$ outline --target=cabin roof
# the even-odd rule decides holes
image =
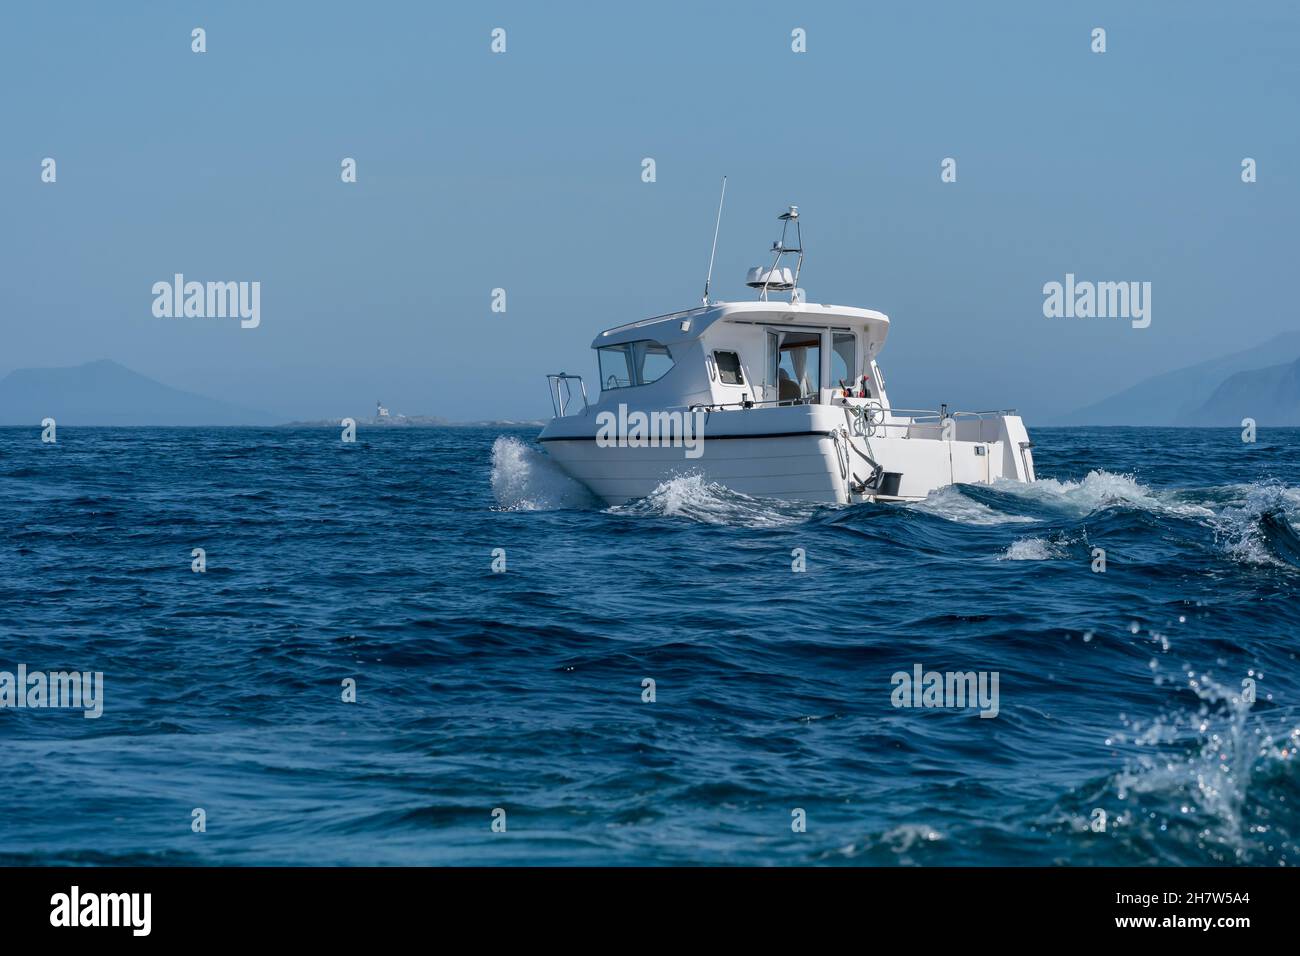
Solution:
[[[665,345],[695,340],[717,322],[757,323],[780,325],[838,326],[866,332],[878,352],[888,333],[890,319],[879,311],[844,306],[783,301],[740,301],[717,303],[645,319],[608,329],[597,335],[592,343],[592,349],[641,340],[651,339]]]

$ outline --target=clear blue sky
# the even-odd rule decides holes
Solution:
[[[803,280],[810,300],[881,308],[895,320],[883,361],[896,405],[1019,406],[1032,424],[1160,372],[1295,329],[1300,8],[1292,3],[765,3],[541,4],[169,2],[8,4],[0,16],[0,216],[0,371],[110,358],[167,383],[295,418],[368,412],[377,397],[399,411],[461,418],[549,416],[544,372],[593,370],[589,341],[600,328],[697,303],[701,289],[721,174],[731,177],[714,281],[718,297],[745,298],[744,269],[763,260],[786,203],[800,204],[808,253]],[[153,318],[150,286],[177,271],[194,280],[261,280],[262,327],[244,331],[233,321]],[[1041,286],[1070,272],[1088,279],[1152,281],[1153,324],[1043,318]],[[359,183],[340,183],[342,157],[357,158]],[[940,160],[957,158],[958,183],[940,183]],[[40,160],[57,159],[58,184],[40,183]],[[1259,183],[1239,181],[1244,156],[1258,160]],[[206,28],[208,53],[190,52],[190,30]],[[489,32],[506,28],[508,52],[492,55]],[[1090,52],[1090,30],[1106,28],[1108,52]],[[792,28],[806,28],[808,53],[790,52]],[[507,289],[508,312],[489,311],[492,288]],[[641,182],[641,158],[656,159],[658,182]]]

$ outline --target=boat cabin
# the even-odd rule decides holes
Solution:
[[[709,302],[712,262],[701,307],[633,322],[601,332],[592,343],[598,358],[600,396],[595,408],[706,409],[731,410],[834,403],[848,397],[889,407],[878,359],[889,330],[889,318],[876,310],[808,303],[798,283],[804,254],[798,208],[792,205],[779,219],[782,223],[781,239],[773,243],[771,265],[751,268],[745,283],[759,294],[756,301]],[[583,412],[589,407],[586,387],[580,377],[561,373],[549,377],[557,418],[578,412],[571,382],[580,382]],[[789,293],[788,301],[771,301],[772,292]],[[793,269],[782,264],[785,257],[797,257]]]
[[[798,302],[726,302],[648,319],[604,331],[592,343],[599,361],[600,405],[624,403],[630,406],[679,407],[704,406],[721,409],[742,409],[762,405],[827,404],[849,392],[852,396],[870,398],[886,404],[883,378],[876,361],[888,333],[889,321],[885,314],[865,309]]]

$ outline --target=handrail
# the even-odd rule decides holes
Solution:
[[[711,411],[731,408],[744,409],[763,407],[827,404],[816,401],[815,397],[808,396],[798,399],[770,400],[755,400],[745,399],[737,402],[721,403],[700,402],[687,405],[664,406],[665,410],[700,410]],[[933,409],[909,409],[884,406],[883,413],[887,417],[901,413],[913,416],[903,421],[891,422],[887,420],[881,424],[897,427],[912,425],[930,428],[930,423],[919,420],[918,416],[934,417],[939,424],[943,421],[943,412]],[[982,420],[1015,413],[1015,409],[1005,410],[962,411],[947,412],[947,418],[972,417]],[[835,407],[850,408],[855,406],[846,403]]]
[[[942,433],[945,421],[960,418],[972,418],[981,422],[1010,414],[1015,414],[1015,410],[953,411],[944,416],[942,410],[926,409],[908,409],[880,406],[872,400],[866,401],[874,405],[882,419],[863,431],[864,439],[873,434],[883,438],[896,437],[908,438],[913,430],[932,429]],[[746,410],[755,408],[821,404],[842,408],[848,416],[855,408],[868,406],[844,402],[838,405],[817,402],[811,395],[798,399],[758,400],[744,399],[736,402],[722,403],[699,402],[687,405],[662,406],[661,411],[713,412],[728,409]],[[582,376],[565,373],[552,373],[547,376],[555,417],[567,417],[569,404],[574,398],[567,383],[573,379],[579,382],[583,404],[582,412],[573,414],[587,414],[590,404]],[[891,436],[890,428],[903,430],[902,436]]]
[[[585,414],[589,407],[588,395],[582,376],[565,373],[549,373],[547,377],[554,413],[553,417],[558,418],[567,417],[567,406],[574,398],[571,387],[567,383],[572,380],[577,380],[580,386],[583,403],[583,408],[581,414]]]
[[[882,438],[897,437],[924,437],[929,440],[928,436],[912,436],[913,430],[930,429],[942,434],[945,420],[968,418],[980,421],[993,420],[1006,414],[1015,414],[1015,410],[949,411],[945,419],[941,410],[927,409],[903,409],[877,406],[882,419],[863,432],[864,436],[877,435]],[[686,405],[664,406],[665,411],[683,410],[691,412],[700,411],[708,413],[730,409],[744,410],[765,407],[824,404],[809,396],[798,399],[772,400],[744,400],[727,403],[711,403],[703,402]],[[839,407],[850,413],[853,408],[866,406],[847,403],[827,407]],[[902,430],[902,435],[891,434],[890,428]]]

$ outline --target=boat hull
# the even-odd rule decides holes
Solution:
[[[749,496],[840,504],[866,500],[920,500],[938,488],[955,483],[989,483],[1001,479],[1033,481],[1028,438],[1018,417],[1009,415],[955,423],[953,440],[921,436],[921,426],[894,424],[877,426],[869,436],[854,435],[842,407],[806,405],[713,413],[705,420],[701,440],[693,447],[649,444],[619,436],[598,441],[595,423],[588,419],[553,419],[539,438],[549,456],[562,470],[608,504],[619,504],[651,494],[658,486],[677,477],[698,476]],[[888,495],[862,486],[874,470],[860,453],[865,451],[898,482]]]
[[[752,438],[707,439],[703,444],[703,454],[697,459],[685,459],[682,448],[662,447],[599,447],[593,439],[554,439],[543,441],[546,451],[559,467],[609,505],[648,496],[660,485],[676,477],[698,476],[749,496],[833,503],[844,501],[832,440],[828,435],[804,435]]]

